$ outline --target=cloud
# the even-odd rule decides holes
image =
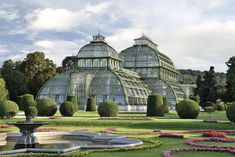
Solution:
[[[108,3],[106,2],[100,4],[96,5],[88,5],[83,9],[79,11],[72,11],[65,9],[54,9],[50,8],[38,9],[26,15],[26,19],[28,23],[28,26],[30,30],[41,30],[62,31],[68,31],[79,26],[83,24],[83,22],[87,20],[93,15],[98,14],[104,11],[108,7]]]
[[[5,4],[7,3],[3,3],[1,4],[0,5],[0,19],[7,20],[5,21],[10,21],[15,20],[19,18],[18,11],[13,8],[13,5]]]

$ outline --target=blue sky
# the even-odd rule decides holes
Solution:
[[[76,55],[80,48],[91,40],[92,35],[97,34],[100,28],[102,34],[106,36],[106,41],[119,52],[124,49],[134,44],[133,39],[140,37],[143,33],[153,40],[158,45],[158,49],[170,57],[178,68],[185,69],[208,70],[211,65],[215,66],[215,71],[226,71],[227,68],[225,62],[231,57],[235,55],[235,0],[133,0],[129,1],[125,0],[28,0],[0,0],[0,66],[6,59],[23,60],[26,54],[30,52],[39,51],[45,52],[46,56],[59,65],[65,56]]]

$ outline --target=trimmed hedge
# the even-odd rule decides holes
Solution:
[[[164,116],[163,101],[163,99],[161,95],[153,94],[148,96],[147,105],[147,116]]]
[[[217,102],[216,107],[217,111],[221,111],[225,110],[225,104],[222,102],[218,103]]]
[[[68,101],[66,101],[60,105],[60,112],[62,116],[68,117],[72,117],[76,110],[75,106],[72,102]]]
[[[217,109],[216,104],[212,102],[208,101],[204,103],[204,108],[210,106],[212,106],[216,111]]]
[[[164,113],[169,113],[169,107],[168,102],[166,97],[164,95],[163,100],[163,107]]]
[[[119,111],[118,104],[116,102],[112,101],[105,101],[99,105],[98,108],[98,113],[100,116],[101,117],[117,117]]]
[[[227,106],[226,115],[228,119],[228,120],[234,123],[235,123],[235,102],[231,103],[233,104]]]
[[[57,105],[54,99],[48,98],[42,98],[44,99],[37,100],[37,103],[38,115],[43,116],[52,116],[56,113],[57,109]]]
[[[0,117],[3,118],[11,118],[15,116],[17,116],[15,115],[19,112],[19,108],[18,106],[15,102],[8,100],[3,100],[5,101],[0,101]]]
[[[87,100],[86,112],[87,111],[96,111],[96,99],[91,97],[90,96]]]
[[[75,111],[78,111],[78,100],[77,96],[73,95],[67,95],[66,101],[68,101],[72,102],[75,106]]]
[[[24,96],[23,94],[22,107],[23,105],[23,110],[24,110],[29,107],[31,106],[36,107],[36,101],[34,100],[34,96],[30,94],[25,94]]]
[[[179,117],[183,119],[196,119],[198,116],[200,111],[198,103],[192,100],[188,99],[184,100],[183,100],[177,104],[177,106],[176,110]]]
[[[23,110],[24,109],[23,104],[23,95],[17,97],[17,102],[19,109],[19,110]]]
[[[38,112],[37,108],[33,106],[30,106],[28,107],[24,110],[26,118],[27,117],[35,118],[37,116]]]

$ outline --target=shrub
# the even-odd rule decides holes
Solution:
[[[17,102],[19,109],[19,110],[23,110],[23,95],[17,97]]]
[[[42,98],[44,99],[37,100],[37,103],[38,115],[43,116],[52,116],[56,113],[57,109],[57,105],[54,99],[48,98]]]
[[[75,111],[78,111],[78,100],[77,96],[73,95],[67,95],[67,97],[66,101],[69,101],[73,103],[75,107]]]
[[[68,101],[66,101],[60,105],[60,112],[62,116],[69,117],[73,116],[73,114],[74,114],[76,110],[75,106],[72,102]]]
[[[208,101],[204,103],[204,108],[210,106],[212,106],[216,111],[217,107],[216,109],[216,104],[212,102]]]
[[[220,104],[216,104],[217,111],[221,111],[225,110],[225,107],[223,103],[218,103]]]
[[[24,110],[29,107],[31,106],[36,107],[36,101],[34,99],[33,95],[29,94],[25,94],[24,96],[23,94],[22,107],[23,105],[23,110]]]
[[[164,95],[163,100],[163,107],[164,113],[169,113],[169,107],[168,102],[166,97]]]
[[[150,95],[148,96],[147,105],[147,116],[164,116],[163,104],[163,100],[162,96],[155,94]]]
[[[217,131],[206,131],[208,132],[203,132],[202,135],[204,137],[215,137],[226,138],[226,133]]]
[[[96,99],[91,97],[90,96],[87,100],[87,104],[86,111],[96,111]]]
[[[116,102],[110,101],[105,101],[99,105],[98,108],[98,113],[100,116],[101,117],[117,117],[119,111],[118,104]]]
[[[235,102],[231,103],[233,104],[227,106],[226,115],[228,119],[228,120],[234,123],[235,123]]]
[[[195,102],[195,101],[188,99],[184,100],[183,100],[177,104],[177,106],[176,110],[179,117],[183,119],[196,119],[198,117],[199,113],[200,109],[199,111],[199,107],[198,103]]]
[[[190,99],[198,103],[199,104],[200,103],[200,99],[199,95],[193,96],[195,95],[190,95],[189,98]]]
[[[37,108],[33,106],[28,106],[30,107],[25,108],[24,113],[25,111],[25,116],[28,117],[29,117],[33,118],[37,116],[38,112]]]
[[[0,117],[3,118],[11,118],[15,116],[19,111],[19,107],[18,106],[15,102],[8,100],[3,100],[5,101],[0,101]]]
[[[214,107],[212,106],[208,106],[204,108],[205,112],[208,112],[209,113],[209,117],[211,121],[211,113],[215,111]]]

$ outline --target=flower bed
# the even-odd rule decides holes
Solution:
[[[235,154],[235,149],[221,148],[174,148],[176,149],[171,149],[163,152],[162,156],[165,157],[175,157],[174,153],[175,154],[177,152],[197,152],[208,151],[219,152],[223,152]]]
[[[195,147],[200,147],[213,148],[230,149],[234,149],[235,151],[235,146],[213,146],[205,144],[199,144],[196,142],[206,142],[210,141],[215,142],[222,142],[235,143],[235,139],[231,138],[221,138],[214,137],[210,138],[198,139],[193,139],[186,141],[187,144]]]
[[[202,135],[204,137],[215,137],[226,138],[226,133],[218,131],[206,131],[208,132],[203,132]]]
[[[53,132],[58,130],[54,128],[53,128],[39,128],[35,130],[38,132]]]
[[[159,138],[184,138],[184,135],[177,134],[171,133],[161,133],[159,136]]]
[[[7,128],[14,127],[12,125],[4,124],[2,125],[0,125],[0,128]]]

